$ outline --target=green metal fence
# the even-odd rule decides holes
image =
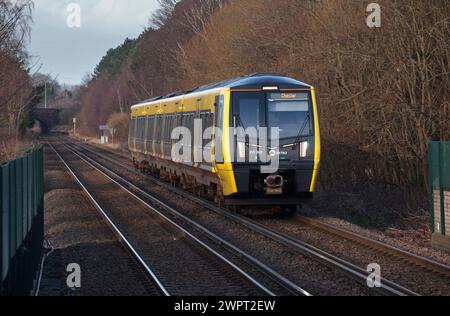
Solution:
[[[449,227],[447,227],[450,219],[450,142],[434,142],[429,142],[429,188],[430,200],[431,222],[433,232],[445,235]]]
[[[32,291],[42,256],[43,234],[43,197],[44,193],[43,150],[42,146],[35,146],[23,156],[0,166],[0,248],[0,255],[1,259],[0,266],[0,295],[29,295]]]

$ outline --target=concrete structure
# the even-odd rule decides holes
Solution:
[[[32,118],[40,122],[42,127],[42,132],[44,133],[48,132],[54,127],[59,124],[59,111],[60,110],[56,109],[35,108],[32,112]]]

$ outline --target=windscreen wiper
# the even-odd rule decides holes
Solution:
[[[245,130],[246,130],[246,129],[239,114],[235,114],[234,117],[236,120],[234,128],[236,128],[239,126],[236,126],[236,123]]]
[[[309,112],[306,117],[301,128],[298,135],[297,136],[294,142],[294,146],[296,147],[301,141],[301,139],[304,135],[303,134],[307,126],[311,119],[311,116]]]

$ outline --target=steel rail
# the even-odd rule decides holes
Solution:
[[[376,248],[386,253],[388,253],[394,256],[402,258],[407,261],[435,272],[443,276],[450,277],[450,266],[436,261],[401,249],[383,242],[345,229],[339,228],[312,218],[301,216],[296,216],[295,220],[296,220],[305,225],[311,226],[338,236],[357,242],[366,246]],[[98,149],[106,151],[111,154],[119,156],[124,159],[127,158],[124,154],[115,152],[115,151],[95,145],[91,145]],[[136,170],[123,165],[120,165],[135,173]],[[88,151],[90,150],[84,147],[83,148]],[[92,153],[96,153],[91,151]]]
[[[373,248],[375,248],[381,251],[405,260],[439,274],[443,276],[450,277],[450,266],[432,260],[406,251],[390,245],[384,242],[379,241],[345,229],[335,227],[319,220],[298,215],[294,219],[305,225],[316,228],[329,233],[364,245]]]
[[[162,181],[151,176],[146,175],[144,176],[160,186],[168,189],[175,193],[192,201],[216,213],[248,228],[283,245],[287,246],[299,252],[310,256],[324,263],[333,268],[337,268],[364,284],[366,284],[370,273],[363,269],[347,261],[337,257],[305,242],[299,240],[286,235],[255,221],[241,215],[233,214],[226,210],[217,206],[213,203],[200,198],[190,193],[172,186]],[[378,290],[390,295],[403,296],[420,296],[419,294],[382,277],[381,282],[381,286]],[[143,176],[134,169],[108,157],[105,157],[79,144],[73,143],[76,146],[82,147],[83,149],[116,165],[126,169],[135,174]],[[133,185],[139,190],[150,196],[147,192]],[[108,168],[101,166],[111,172]],[[152,196],[157,201],[158,199]]]
[[[166,288],[159,279],[155,273],[147,264],[137,251],[120,230],[114,223],[107,213],[95,199],[82,182],[67,163],[63,157],[59,153],[50,142],[47,142],[49,146],[55,153],[62,162],[90,200],[94,205],[101,215],[106,221],[115,234],[126,248],[139,263],[158,290],[163,296],[171,296]]]
[[[185,229],[173,221],[161,212],[146,202],[119,182],[120,181],[147,198],[167,210],[174,217],[182,220],[186,223],[191,226],[214,242],[240,258],[244,260],[256,268],[266,276],[292,294],[306,296],[312,295],[287,278],[277,272],[265,264],[229,242],[215,234],[200,224],[194,221],[160,200],[149,194],[143,190],[97,162],[91,158],[77,150],[72,148],[66,144],[65,146],[73,153],[88,164],[120,187],[142,203],[163,219],[176,227],[189,237],[193,239],[228,264],[252,283],[264,291],[267,295],[274,296],[277,295],[268,289],[258,281],[239,267],[227,259],[193,235]]]

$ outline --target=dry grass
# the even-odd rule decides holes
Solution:
[[[33,140],[25,138],[26,139],[20,139],[16,140],[14,137],[10,137],[5,131],[0,129],[0,164],[1,164],[14,159],[24,154],[33,144]]]

